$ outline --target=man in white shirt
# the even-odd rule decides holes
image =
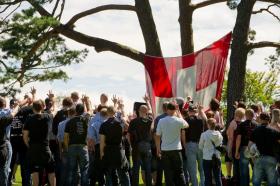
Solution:
[[[184,176],[183,165],[183,161],[181,152],[182,148],[181,139],[181,129],[188,128],[188,124],[182,117],[177,104],[173,103],[169,103],[167,106],[167,114],[169,115],[159,121],[156,132],[156,139],[157,155],[162,158],[164,168],[166,185],[175,185],[177,186],[186,185],[186,181]]]

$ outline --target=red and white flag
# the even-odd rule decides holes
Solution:
[[[151,103],[154,114],[161,113],[161,106],[164,101],[174,99],[172,98],[181,97],[185,98],[188,96],[192,97],[194,103],[200,103],[206,108],[207,108],[211,99],[214,98],[221,99],[222,88],[223,84],[226,64],[231,37],[231,32],[224,37],[205,48],[192,54],[190,54],[178,57],[172,57],[166,58],[149,56],[145,56],[144,63],[146,71],[146,81],[147,91],[151,99]]]

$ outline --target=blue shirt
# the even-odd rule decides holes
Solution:
[[[64,135],[65,127],[67,123],[70,119],[71,118],[67,118],[67,119],[59,123],[58,127],[58,131],[57,138],[59,142],[63,142],[64,140]]]
[[[105,121],[105,118],[100,115],[100,113],[98,113],[90,120],[88,129],[88,133],[87,137],[94,140],[95,144],[99,144],[100,142],[99,132],[101,124]]]
[[[10,114],[12,113],[10,109],[0,109],[0,117],[8,116],[12,115]],[[6,129],[6,134],[5,135],[8,140],[10,138],[10,134],[11,128],[9,124]]]

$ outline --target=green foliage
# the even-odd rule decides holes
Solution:
[[[56,33],[56,31],[51,29],[59,25],[59,21],[52,17],[38,17],[34,8],[23,9],[20,13],[14,13],[12,18],[0,24],[0,82],[2,85],[2,91],[10,93],[16,90],[17,87],[21,87],[31,82],[38,81],[51,81],[59,79],[67,80],[68,76],[62,67],[76,63],[79,63],[83,61],[87,55],[88,51],[87,49],[81,50],[71,50],[65,45],[65,40]],[[40,3],[45,3],[46,1],[40,1]]]
[[[246,71],[245,84],[244,101],[249,105],[254,103],[261,102],[265,105],[269,105],[272,104],[274,99],[276,99],[279,95],[280,90],[280,86],[277,84],[278,78],[278,72],[271,71],[267,72],[253,72],[249,70]],[[222,98],[222,102],[226,103],[227,89],[227,79],[225,79],[223,89]]]

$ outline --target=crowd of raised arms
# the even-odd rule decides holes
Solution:
[[[276,101],[265,111],[259,104],[246,105],[242,102],[236,102],[234,116],[229,124],[225,124],[219,101],[213,98],[209,104],[209,108],[206,112],[203,107],[193,102],[191,97],[184,98],[177,98],[172,101],[161,103],[163,114],[156,116],[152,114],[149,97],[144,95],[144,101],[135,103],[135,114],[125,115],[123,101],[115,95],[111,98],[113,105],[107,104],[110,98],[105,94],[101,94],[100,101],[93,110],[88,96],[80,97],[78,92],[73,92],[62,100],[61,107],[55,108],[55,96],[50,90],[45,100],[35,99],[36,89],[32,88],[30,95],[24,96],[23,100],[0,98],[0,186],[12,185],[15,178],[15,173],[18,165],[20,165],[22,186],[39,185],[80,186],[109,185],[138,186],[141,178],[146,186],[158,185],[177,186],[186,185],[199,186],[230,186],[250,186],[250,179],[249,168],[252,167],[252,185],[259,186],[264,182],[269,186],[279,186],[280,134],[280,101]],[[221,169],[223,157],[226,165],[225,171]]]

